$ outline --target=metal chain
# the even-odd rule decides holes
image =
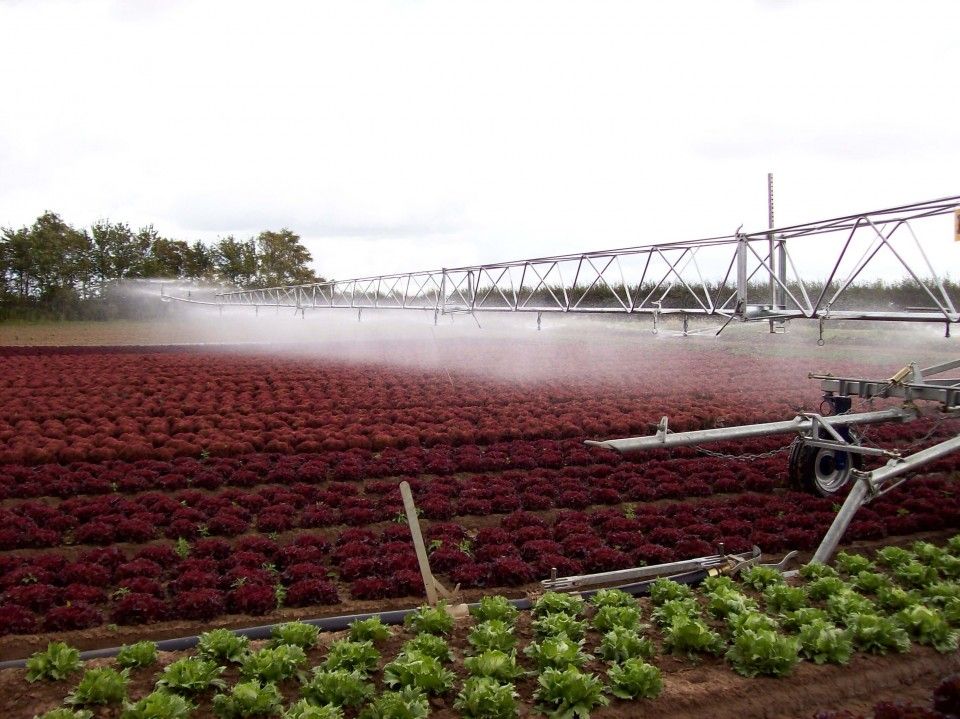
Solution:
[[[799,442],[799,435],[797,435],[789,444],[763,453],[754,453],[732,454],[714,451],[699,445],[692,447],[697,451],[707,456],[712,457],[732,460],[751,461],[772,457],[790,450]]]
[[[933,425],[925,435],[902,448],[905,450],[910,450],[924,443],[940,429],[942,425],[957,417],[941,416],[935,416]]]
[[[933,425],[923,436],[906,445],[896,448],[902,451],[911,450],[926,442],[931,437],[940,429],[942,425],[954,420],[960,419],[960,417],[945,415],[935,415],[933,418]],[[882,448],[869,437],[871,426],[865,425],[862,429],[858,429],[857,434],[861,444],[877,448]],[[872,397],[867,403],[869,408],[873,409]]]
[[[766,452],[756,453],[731,454],[708,449],[700,445],[692,446],[696,451],[705,456],[729,460],[752,461],[769,458],[788,451],[801,441],[799,433],[789,444]],[[911,450],[923,444],[948,422],[960,419],[960,417],[947,415],[933,416],[933,425],[923,436],[904,446],[897,448],[903,451]],[[856,437],[860,444],[878,448],[883,448],[868,437],[871,428],[868,424],[856,429]],[[873,409],[873,397],[867,400],[868,408]]]

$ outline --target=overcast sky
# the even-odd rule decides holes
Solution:
[[[236,2],[0,0],[0,226],[23,226],[48,208],[76,226],[101,218],[153,225],[168,236],[191,240],[289,227],[304,236],[320,273],[337,278],[689,238],[766,227],[766,172],[776,173],[778,225],[960,193],[960,2],[809,1],[673,2],[544,1]],[[940,266],[960,268],[960,243],[951,242],[949,222],[930,240]]]

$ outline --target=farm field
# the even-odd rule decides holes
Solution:
[[[796,548],[808,556],[834,517],[836,501],[793,491],[786,483],[787,436],[711,446],[716,455],[689,448],[630,457],[583,445],[583,440],[649,434],[664,413],[675,431],[789,418],[802,409],[816,409],[821,398],[807,371],[886,376],[898,367],[883,341],[817,347],[791,338],[761,337],[753,354],[734,342],[696,338],[653,340],[617,332],[600,344],[590,332],[519,335],[511,343],[463,334],[427,344],[416,338],[314,345],[285,343],[278,354],[264,346],[96,345],[93,330],[82,330],[90,343],[67,346],[7,345],[0,352],[0,659],[21,659],[57,638],[84,650],[197,633],[213,625],[231,627],[417,605],[424,593],[397,489],[401,479],[411,483],[437,577],[471,601],[494,592],[517,598],[536,590],[554,567],[560,575],[603,571],[712,553],[718,542],[735,552],[757,545],[770,557]],[[860,511],[843,543],[867,551],[881,545],[947,539],[960,527],[960,503],[953,487],[960,459],[946,458],[932,465],[918,478]],[[923,446],[956,433],[956,422],[925,421],[870,427],[867,439],[882,445]],[[951,348],[918,342],[911,360],[939,362]],[[730,679],[729,669],[707,664],[702,671]]]
[[[284,717],[356,715],[363,717],[457,717],[562,716],[576,707],[580,716],[608,717],[645,716],[686,717],[710,707],[710,716],[819,717],[834,719],[869,716],[899,719],[944,717],[960,704],[960,681],[940,678],[960,668],[956,634],[946,622],[958,622],[957,574],[960,537],[943,546],[917,541],[907,550],[892,545],[870,554],[840,553],[835,570],[818,564],[804,567],[798,579],[787,582],[776,571],[760,568],[744,572],[739,581],[714,576],[697,588],[659,579],[642,600],[612,589],[599,592],[587,601],[547,592],[534,601],[530,612],[519,612],[502,597],[486,597],[456,620],[443,609],[421,607],[397,628],[370,619],[352,622],[346,631],[319,633],[317,628],[295,622],[276,626],[269,641],[241,639],[222,629],[203,632],[194,645],[175,652],[161,652],[148,640],[128,645],[115,657],[78,662],[76,649],[57,643],[31,657],[25,669],[0,669],[0,706],[5,716],[30,718],[64,703],[105,716],[142,716],[279,716],[287,705]],[[942,714],[930,711],[931,695]]]

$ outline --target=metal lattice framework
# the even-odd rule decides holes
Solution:
[[[772,324],[794,319],[944,322],[949,327],[960,320],[956,304],[924,249],[915,227],[929,218],[958,212],[960,195],[753,233],[737,232],[731,235],[496,263],[320,282],[311,284],[218,292],[208,298],[165,295],[164,299],[222,306],[368,310],[422,310],[441,314],[493,312],[586,313],[652,315],[655,323],[664,315],[700,316],[745,320],[769,320]],[[897,264],[924,304],[916,307],[851,308],[846,300],[854,283],[882,254]],[[801,277],[790,251],[801,243],[814,244],[822,267],[830,267],[825,280]],[[707,279],[722,267],[722,280]]]

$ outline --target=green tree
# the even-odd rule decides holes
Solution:
[[[110,280],[118,280],[141,276],[150,253],[151,237],[149,233],[140,232],[135,235],[127,223],[111,223],[104,218],[93,224],[91,228],[93,270],[98,281],[102,284]]]
[[[86,298],[92,276],[91,243],[89,235],[84,231],[78,231],[67,224],[56,214],[48,211],[39,217],[30,229],[30,242],[40,299],[52,299],[62,294],[77,294],[81,300]]]
[[[189,247],[185,241],[175,240],[159,237],[151,225],[150,226],[141,230],[140,234],[149,237],[151,241],[149,254],[144,266],[144,275],[148,277],[167,278],[186,278],[187,258]]]
[[[219,240],[213,248],[213,259],[216,272],[220,279],[236,286],[249,286],[254,283],[257,277],[258,269],[256,243],[254,239],[239,242],[231,235]]]
[[[8,227],[3,230],[3,238],[0,244],[2,248],[4,285],[7,293],[21,302],[29,298],[36,289],[37,283],[34,264],[34,256],[32,250],[32,239],[29,228],[24,227],[17,230]]]
[[[214,251],[206,246],[202,241],[198,240],[188,247],[184,257],[184,273],[185,277],[193,279],[213,279],[216,269]]]
[[[261,232],[256,239],[258,266],[258,284],[265,287],[281,285],[309,283],[317,281],[317,277],[309,266],[312,259],[310,252],[302,245],[300,236],[283,227],[279,232],[269,231]]]

